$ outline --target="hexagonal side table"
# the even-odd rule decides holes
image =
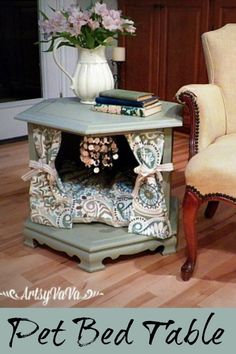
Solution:
[[[118,228],[99,223],[85,224],[74,224],[72,229],[68,230],[45,226],[33,223],[28,219],[25,226],[25,244],[34,248],[37,244],[44,244],[56,250],[62,251],[71,256],[77,256],[80,260],[79,267],[89,272],[97,271],[104,268],[103,260],[109,257],[114,259],[122,255],[126,255],[138,253],[147,250],[155,250],[161,246],[162,253],[167,254],[176,251],[177,236],[178,202],[176,198],[170,197],[170,172],[164,172],[163,175],[165,197],[173,233],[171,237],[165,240],[161,240],[145,236],[128,233],[126,227]],[[28,123],[30,155],[31,160],[37,159],[32,135],[33,126],[37,125],[54,128],[69,133],[83,136],[84,135],[98,136],[107,135],[124,135],[130,132],[140,132],[162,130],[165,136],[165,147],[163,157],[163,163],[167,163],[172,161],[172,128],[177,127],[182,125],[181,106],[177,104],[169,102],[162,102],[163,108],[161,112],[145,118],[129,116],[121,116],[103,113],[98,113],[93,111],[90,106],[80,104],[77,98],[62,98],[60,99],[52,99],[46,100],[19,114],[16,118]]]

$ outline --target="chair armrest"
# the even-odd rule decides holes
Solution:
[[[226,122],[225,109],[222,94],[220,89],[217,85],[211,84],[195,84],[191,85],[187,85],[180,88],[176,94],[176,97],[179,102],[186,105],[189,111],[190,117],[190,157],[209,146],[216,138],[225,134],[226,128]]]

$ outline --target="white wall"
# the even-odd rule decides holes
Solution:
[[[24,122],[15,120],[14,117],[21,112],[29,108],[33,105],[41,101],[41,99],[32,99],[30,100],[18,101],[2,103],[0,105],[0,140],[2,140],[19,137],[27,135],[27,124]]]

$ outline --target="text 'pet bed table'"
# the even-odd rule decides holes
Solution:
[[[80,104],[77,98],[47,99],[15,117],[28,123],[31,170],[23,176],[23,180],[30,180],[30,219],[26,220],[25,235],[25,244],[34,247],[39,243],[64,252],[71,256],[78,256],[81,268],[91,272],[104,268],[102,261],[108,257],[114,259],[121,255],[134,254],[148,249],[153,250],[161,246],[165,254],[176,251],[177,215],[178,204],[176,198],[170,197],[170,173],[173,169],[172,160],[172,128],[182,126],[181,105],[162,101],[163,112],[144,118],[116,115],[94,112],[90,106]]]

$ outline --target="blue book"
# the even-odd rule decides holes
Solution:
[[[129,100],[123,99],[114,98],[110,97],[100,96],[96,98],[96,103],[99,104],[106,104],[126,106],[141,107],[145,107],[153,104],[159,101],[157,96],[153,96],[150,98],[140,101]]]

